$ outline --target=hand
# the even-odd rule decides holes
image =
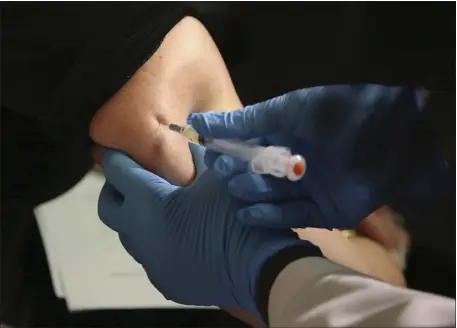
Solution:
[[[223,307],[247,309],[259,317],[254,301],[257,276],[264,261],[281,249],[294,245],[303,245],[308,248],[309,243],[303,242],[291,231],[278,231],[267,229],[247,227],[234,218],[236,211],[245,204],[231,196],[228,192],[227,183],[231,176],[222,174],[226,167],[234,168],[243,166],[231,157],[223,156],[216,161],[213,168],[202,173],[191,186],[184,188],[177,187],[141,167],[131,159],[122,153],[106,149],[102,155],[102,163],[107,180],[101,192],[99,203],[99,216],[104,223],[117,232],[124,247],[144,268],[151,282],[166,298],[182,304],[203,305],[214,305]]]
[[[238,218],[246,224],[280,228],[318,227],[323,228],[353,228],[378,207],[396,199],[403,193],[414,192],[418,188],[410,188],[419,176],[424,181],[431,181],[434,174],[443,168],[444,161],[435,162],[433,171],[416,170],[425,166],[428,158],[437,158],[430,155],[430,142],[420,139],[421,114],[415,89],[370,85],[357,86],[340,86],[318,87],[296,91],[231,113],[211,113],[193,114],[190,118],[191,124],[203,136],[219,138],[238,138],[242,139],[261,138],[259,142],[264,145],[283,145],[304,156],[307,164],[307,170],[303,179],[297,182],[293,182],[268,176],[262,176],[247,172],[233,178],[229,185],[230,193],[251,204],[238,212]],[[207,164],[211,165],[212,157],[208,156]]]

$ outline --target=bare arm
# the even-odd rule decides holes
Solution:
[[[214,110],[225,111],[240,108],[241,104],[222,58],[211,37],[202,24],[193,18],[187,17],[180,21],[167,35],[159,48],[154,54],[111,99],[100,108],[92,120],[90,132],[93,140],[102,146],[119,149],[127,153],[148,169],[179,185],[185,185],[191,182],[195,174],[195,170],[187,142],[179,136],[169,132],[159,122],[170,122],[185,123],[190,112]]]

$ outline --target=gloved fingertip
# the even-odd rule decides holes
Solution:
[[[224,177],[228,176],[232,173],[234,166],[234,158],[227,155],[223,155],[218,157],[214,163],[213,167],[220,177]]]
[[[193,118],[196,117],[196,113],[191,113],[188,117],[186,122],[187,122],[188,125],[192,125]]]
[[[97,207],[97,213],[99,217],[102,222],[113,230],[119,232],[122,228],[121,220],[119,220],[120,214],[122,210],[122,206],[126,198],[120,193],[112,186],[106,181],[100,192]]]
[[[223,156],[218,157],[215,162],[213,167],[216,172],[222,177],[229,178],[245,171],[247,164],[241,160],[237,158],[231,156],[225,155],[221,155]]]
[[[189,147],[192,155],[194,164],[196,169],[196,173],[198,177],[200,175],[207,170],[206,159],[206,152],[204,148],[200,146],[195,144],[189,143]]]
[[[211,117],[212,113],[208,112],[206,113],[192,113],[188,118],[188,124],[190,124],[197,132],[203,136],[210,136],[211,129],[210,128],[208,122],[208,117]]]
[[[102,166],[106,165],[113,157],[117,156],[118,151],[108,148],[103,148],[101,152],[102,164]]]
[[[188,124],[193,126],[194,128],[199,126],[200,121],[202,114],[203,113],[192,113],[188,116],[187,121]]]

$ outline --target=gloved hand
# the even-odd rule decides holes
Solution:
[[[206,137],[250,139],[259,138],[258,142],[263,145],[282,145],[305,157],[307,166],[304,178],[296,183],[266,175],[257,175],[248,171],[234,178],[229,184],[231,194],[250,204],[238,212],[238,218],[246,224],[278,228],[318,227],[325,228],[353,228],[364,218],[381,205],[388,204],[402,196],[411,196],[417,193],[431,193],[430,183],[435,180],[437,172],[443,172],[445,161],[433,152],[429,141],[423,133],[419,93],[413,89],[372,85],[340,86],[317,87],[296,91],[234,112],[193,114],[188,120],[199,134]],[[214,156],[209,151],[206,160],[209,166],[213,160]]]
[[[221,156],[211,168],[202,173],[189,187],[181,188],[175,186],[143,168],[124,154],[116,151],[105,150],[102,155],[102,163],[107,180],[101,192],[98,209],[100,218],[104,223],[117,232],[124,247],[144,268],[151,282],[166,298],[182,304],[197,305],[212,305],[231,308],[240,308],[249,310],[260,318],[254,301],[257,276],[263,263],[270,257],[280,250],[293,245],[303,245],[307,250],[310,244],[302,241],[291,231],[276,231],[269,229],[247,227],[235,218],[236,211],[245,204],[229,195],[227,184],[231,174],[224,174],[226,167],[230,167],[235,174],[237,167],[245,167],[229,156]]]

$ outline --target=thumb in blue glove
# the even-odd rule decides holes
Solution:
[[[144,268],[151,282],[165,297],[178,303],[194,305],[211,305],[249,310],[260,318],[254,301],[257,276],[263,263],[278,251],[293,245],[310,245],[300,240],[292,231],[275,231],[267,229],[247,227],[235,219],[236,211],[244,204],[229,194],[227,186],[228,179],[244,168],[243,164],[230,157],[224,156],[219,158],[212,167],[200,175],[191,186],[184,188],[176,187],[140,166],[127,156],[117,151],[105,150],[102,157],[104,170],[107,180],[101,192],[99,202],[99,216],[104,223],[119,233],[120,239],[125,248]]]

